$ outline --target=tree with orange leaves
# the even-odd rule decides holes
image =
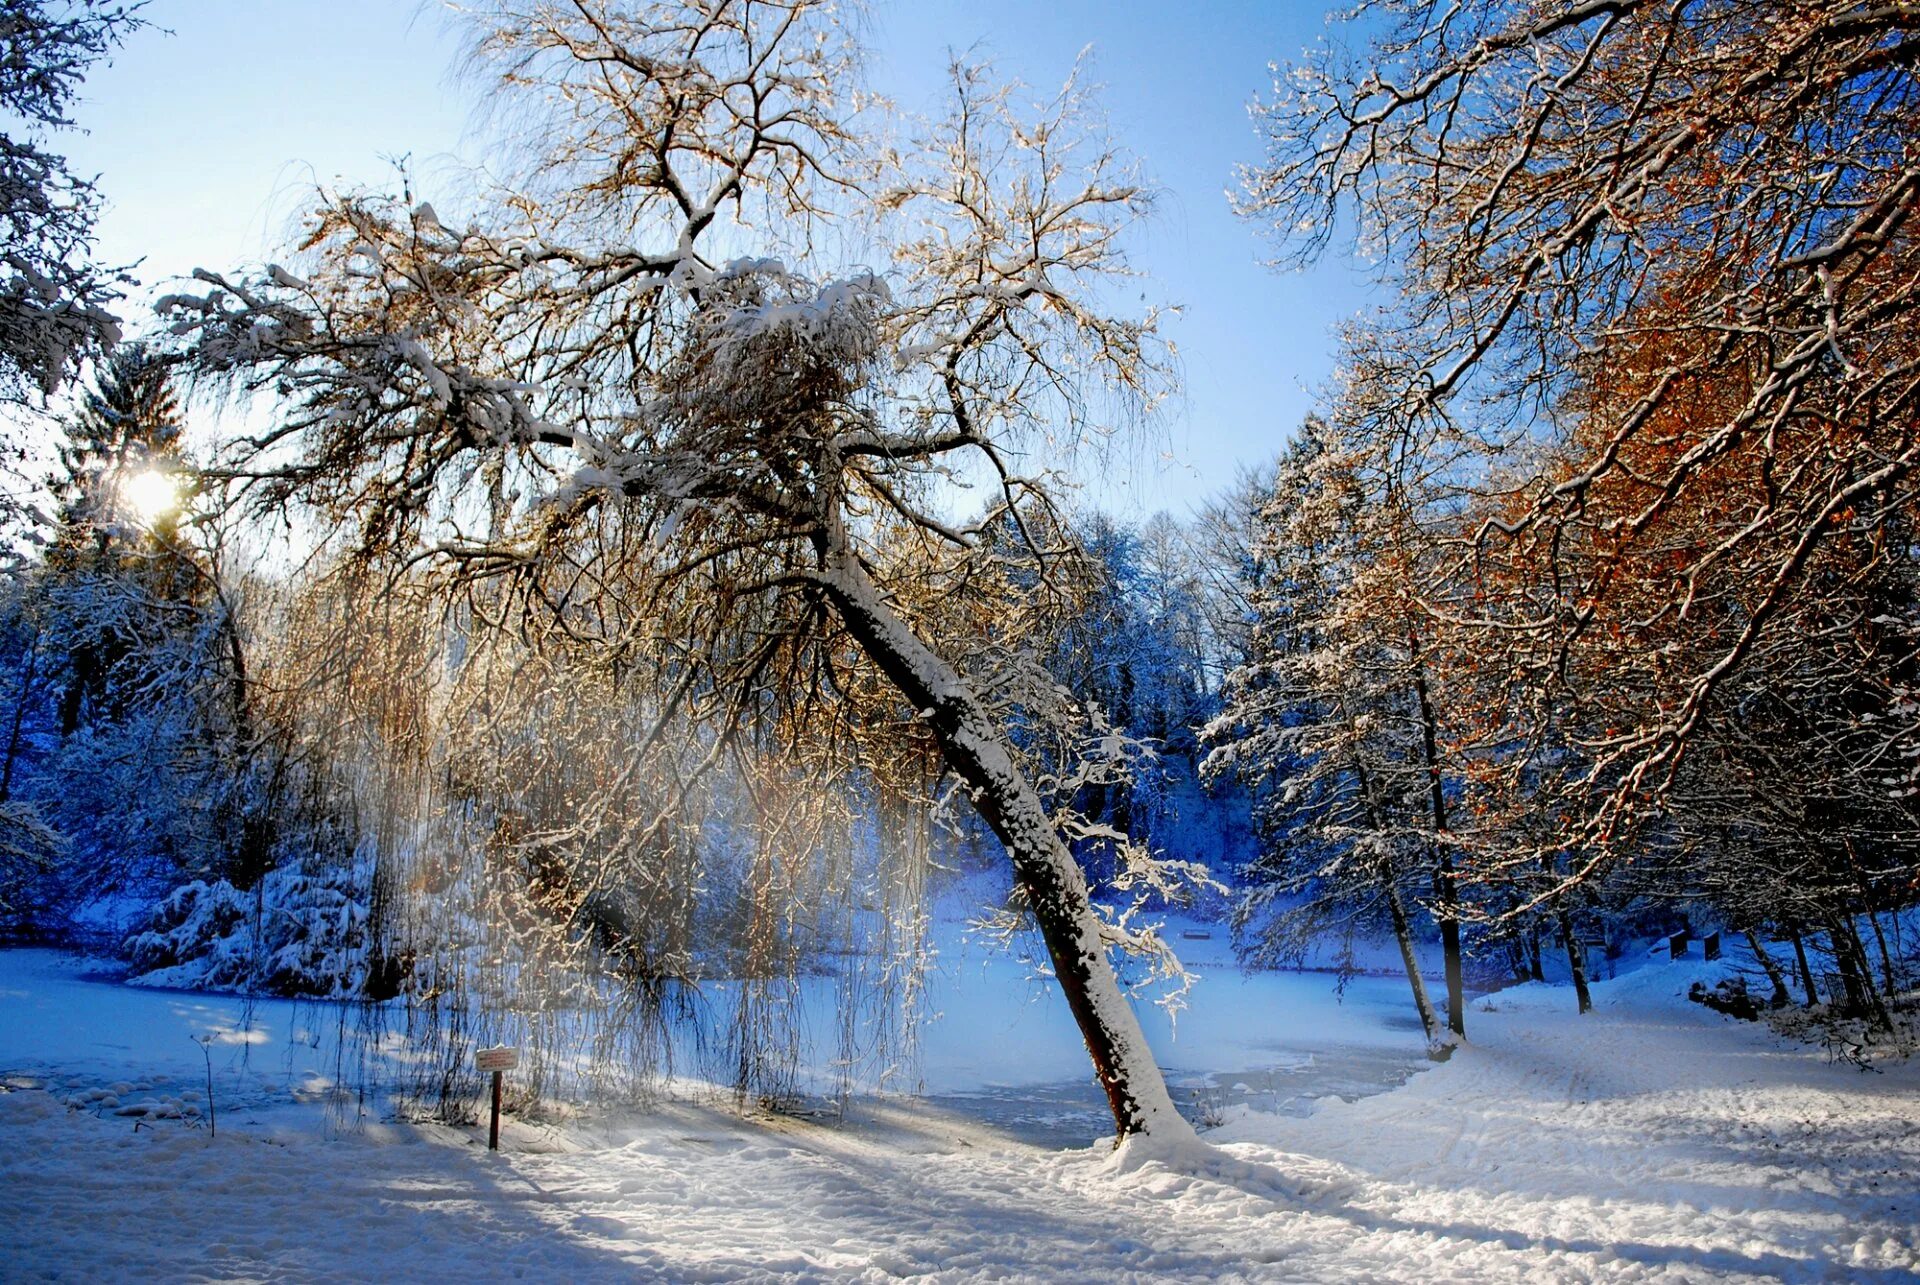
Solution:
[[[1401,298],[1374,345],[1367,399],[1349,413],[1392,470],[1443,476],[1478,520],[1455,534],[1444,571],[1421,587],[1426,610],[1478,636],[1478,654],[1514,675],[1509,743],[1530,746],[1535,778],[1551,746],[1578,745],[1552,758],[1555,806],[1536,808],[1530,854],[1563,861],[1554,889],[1590,882],[1641,847],[1682,785],[1695,744],[1811,627],[1864,548],[1895,549],[1913,507],[1920,460],[1920,269],[1912,223],[1920,201],[1920,4],[1757,0],[1454,3],[1447,0],[1368,0],[1345,20],[1368,52],[1351,60],[1337,41],[1280,76],[1260,115],[1269,155],[1245,174],[1243,210],[1274,227],[1286,258],[1311,258],[1351,224]]]

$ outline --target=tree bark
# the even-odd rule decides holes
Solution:
[[[1890,1033],[1894,1030],[1894,1023],[1884,997],[1874,982],[1871,965],[1851,916],[1843,915],[1838,926],[1845,936],[1835,938],[1836,956],[1844,955],[1850,959],[1851,966],[1843,969],[1843,977],[1850,978],[1849,991],[1853,990],[1853,981],[1857,981],[1863,1014],[1870,1016],[1882,1029]]]
[[[1774,989],[1768,1006],[1775,1008],[1783,1007],[1790,999],[1785,979],[1778,966],[1765,949],[1756,932],[1750,929],[1743,934]]]
[[[1382,879],[1393,930],[1431,1055],[1437,1055],[1443,1044],[1438,1020],[1419,971],[1409,919],[1402,897],[1390,871],[1382,871]]]
[[[1593,1006],[1581,948],[1574,931],[1572,918],[1565,905],[1564,898],[1556,897],[1553,902],[1554,910],[1564,948],[1568,958],[1572,980],[1576,991],[1578,1013],[1585,1014],[1590,1012]]]
[[[1810,1008],[1816,1006],[1819,1001],[1818,993],[1801,933],[1797,928],[1790,930],[1790,936],[1795,953],[1797,966],[1805,993],[1805,1007]]]
[[[1382,859],[1373,871],[1387,900],[1392,926],[1400,951],[1431,1056],[1439,1056],[1439,1050],[1446,1048],[1450,1051],[1453,1041],[1442,1037],[1439,1023],[1418,966],[1409,917],[1397,880],[1397,873],[1390,860]],[[1386,824],[1372,776],[1356,753],[1351,763],[1368,822],[1376,836],[1385,836]]]
[[[1861,975],[1848,939],[1848,930],[1840,920],[1829,920],[1827,928],[1830,947],[1836,970],[1840,976],[1844,993],[1844,1009],[1848,1015],[1863,1015],[1869,1010],[1864,987],[1865,980]]]
[[[16,694],[5,754],[4,767],[0,769],[0,804],[10,800],[12,783],[23,735],[24,721],[37,671],[38,639],[37,633],[26,644],[18,690]]]
[[[1885,996],[1892,997],[1898,992],[1891,960],[1874,906],[1876,898],[1871,882],[1860,865],[1854,846],[1850,840],[1843,839],[1842,844],[1847,857],[1847,863],[1860,897],[1860,904],[1873,930],[1879,948]],[[1858,936],[1857,929],[1849,918],[1849,933],[1858,949],[1862,970],[1871,981],[1871,966],[1866,957],[1863,940]],[[1884,1004],[1876,994],[1874,1001],[1876,1009],[1884,1013]]]
[[[845,543],[829,535],[816,538],[823,565],[816,580],[854,640],[925,720],[942,749],[947,765],[969,790],[974,807],[1003,844],[1045,942],[1057,980],[1081,1032],[1121,1140],[1140,1133],[1164,1137],[1192,1136],[1192,1127],[1177,1113],[1134,1013],[1119,988],[1082,873],[1017,760],[1012,745],[962,674],[923,642],[897,614]]]
[[[1882,927],[1876,913],[1869,908],[1867,916],[1875,937],[1880,959],[1885,993],[1889,998],[1896,997],[1899,992],[1898,978]]]
[[[1528,958],[1525,941],[1520,935],[1516,934],[1505,943],[1506,960],[1511,981],[1516,984],[1523,983],[1529,979],[1529,971]]]
[[[1447,1024],[1454,1035],[1464,1040],[1464,978],[1458,902],[1458,882],[1451,852],[1439,839],[1435,846],[1436,917],[1441,931],[1447,995]],[[1437,717],[1431,700],[1417,635],[1409,634],[1409,648],[1414,667],[1414,686],[1422,722],[1422,739],[1430,804],[1436,836],[1443,836],[1449,828],[1443,778],[1438,757]]]
[[[1461,932],[1458,910],[1457,878],[1451,854],[1443,849],[1437,863],[1436,880],[1437,917],[1441,931],[1445,979],[1447,991],[1448,1026],[1455,1036],[1464,1039],[1464,979]]]

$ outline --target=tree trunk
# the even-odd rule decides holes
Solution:
[[[1511,981],[1516,984],[1523,983],[1529,978],[1529,963],[1525,938],[1516,932],[1505,944],[1506,960]]]
[[[1565,906],[1564,899],[1556,897],[1553,902],[1555,914],[1564,948],[1568,958],[1572,979],[1576,992],[1578,1013],[1585,1014],[1592,1010],[1592,1001],[1581,947],[1575,935],[1571,916]]]
[[[1785,979],[1777,965],[1765,949],[1757,934],[1749,928],[1744,934],[1752,952],[1764,971],[1774,989],[1768,1007],[1777,1008],[1785,1006],[1790,998]]]
[[[1391,861],[1383,858],[1373,870],[1387,901],[1393,930],[1398,944],[1427,1042],[1430,1057],[1440,1058],[1442,1049],[1450,1051],[1454,1043],[1454,1037],[1442,1038],[1440,1027],[1418,967],[1409,917],[1400,890],[1396,871]],[[1367,820],[1375,835],[1385,835],[1385,822],[1374,787],[1373,777],[1356,753],[1351,763]]]
[[[1457,880],[1451,854],[1443,849],[1437,862],[1436,881],[1436,915],[1441,930],[1445,979],[1447,991],[1448,1027],[1455,1036],[1464,1039],[1464,980],[1461,931],[1458,910]]]
[[[250,699],[249,673],[239,625],[223,586],[214,581],[214,591],[220,610],[220,631],[228,655],[229,671],[227,682],[236,774],[242,776],[259,747]],[[271,870],[279,827],[273,805],[282,766],[276,761],[265,797],[242,798],[239,834],[230,858],[232,881],[238,889],[250,888]]]
[[[1401,894],[1390,870],[1382,869],[1381,876],[1393,930],[1431,1055],[1437,1055],[1444,1045],[1438,1021],[1419,970],[1409,920]]]
[[[1442,842],[1436,842],[1435,865],[1436,918],[1441,930],[1447,995],[1448,1025],[1454,1035],[1464,1040],[1464,982],[1457,877],[1451,852]],[[1409,635],[1409,647],[1414,666],[1414,686],[1422,721],[1423,750],[1428,780],[1429,800],[1436,835],[1444,835],[1449,829],[1443,778],[1438,757],[1437,720],[1430,697],[1417,635]]]
[[[1885,995],[1891,998],[1897,997],[1900,989],[1896,972],[1884,933],[1876,913],[1869,908],[1867,915],[1875,937],[1881,963]]]
[[[1840,976],[1844,993],[1844,1009],[1848,1015],[1864,1015],[1869,1007],[1865,991],[1865,980],[1861,975],[1848,939],[1848,932],[1842,922],[1829,921],[1827,933],[1836,969]]]
[[[1852,960],[1851,974],[1857,979],[1863,1005],[1862,1012],[1872,1017],[1875,1022],[1890,1034],[1895,1028],[1884,997],[1874,983],[1871,966],[1862,940],[1858,934],[1851,916],[1843,916],[1839,924],[1844,931],[1844,940],[1836,939],[1836,955],[1845,954]],[[1843,978],[1848,972],[1843,970]]]
[[[93,649],[83,646],[74,649],[69,658],[69,676],[58,706],[58,718],[59,734],[63,740],[77,732],[89,690],[93,684],[96,668]]]
[[[23,735],[24,721],[37,671],[38,638],[37,633],[26,645],[19,685],[14,704],[5,754],[4,767],[0,769],[0,804],[10,800],[12,783]]]
[[[1819,998],[1803,938],[1798,928],[1790,930],[1790,936],[1795,952],[1797,966],[1805,993],[1805,1007],[1811,1008],[1817,1005]]]
[[[1879,947],[1885,996],[1890,997],[1898,993],[1891,961],[1877,916],[1874,911],[1875,895],[1871,882],[1860,865],[1854,846],[1850,840],[1843,839],[1843,849],[1846,853],[1848,866],[1861,899],[1860,904],[1872,927]],[[1849,934],[1858,949],[1859,963],[1864,975],[1868,978],[1871,992],[1871,966],[1867,958],[1863,942],[1850,916],[1847,921]],[[1873,995],[1874,1007],[1884,1015],[1886,1009],[1879,995]]]
[[[1191,1126],[1176,1112],[1136,1017],[1118,985],[1082,873],[1023,771],[1005,734],[960,671],[925,645],[896,613],[842,539],[827,534],[816,539],[823,563],[816,579],[852,637],[924,719],[938,741],[948,766],[968,789],[975,808],[1003,844],[1045,942],[1056,977],[1081,1032],[1121,1140],[1138,1133],[1173,1138],[1193,1136]]]

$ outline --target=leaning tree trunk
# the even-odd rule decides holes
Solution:
[[[816,579],[855,641],[921,715],[940,746],[948,766],[966,786],[977,811],[1002,842],[1046,944],[1055,975],[1080,1030],[1113,1115],[1117,1135],[1192,1136],[1192,1130],[1173,1105],[1138,1021],[1118,985],[1081,870],[1016,759],[1011,743],[960,671],[926,645],[901,619],[846,545],[825,535],[819,544],[823,564]]]
[[[1744,934],[1751,950],[1763,969],[1773,989],[1768,1007],[1775,1008],[1784,1007],[1789,1001],[1789,992],[1784,976],[1776,963],[1767,951],[1755,931],[1749,928]]]
[[[1446,1052],[1438,1020],[1419,970],[1409,919],[1400,891],[1390,871],[1383,871],[1381,876],[1393,930],[1431,1055],[1437,1059]]]
[[[1392,926],[1428,1046],[1430,1057],[1441,1058],[1443,1049],[1450,1053],[1454,1039],[1443,1035],[1423,979],[1419,971],[1410,922],[1392,863],[1382,859],[1375,872],[1387,901]],[[1377,836],[1386,832],[1385,820],[1378,805],[1372,777],[1357,753],[1351,760],[1367,819]]]

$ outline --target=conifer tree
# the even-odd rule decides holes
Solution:
[[[47,560],[48,588],[63,600],[68,674],[60,704],[60,732],[71,736],[86,717],[107,715],[120,701],[113,691],[115,670],[134,645],[137,599],[190,604],[204,594],[201,574],[181,545],[177,491],[183,471],[180,451],[183,422],[168,360],[145,348],[130,344],[112,354],[66,427],[67,442],[59,449],[60,471],[48,483],[59,506],[60,532]]]
[[[71,110],[84,75],[139,25],[138,5],[97,0],[9,0],[0,11],[0,109],[7,117],[0,135],[0,401],[17,401],[54,392],[89,358],[118,340],[118,324],[109,308],[118,299],[121,275],[91,263],[92,237],[101,197],[91,181],[72,174],[65,158],[48,149],[48,136],[74,128]]]
[[[1254,933],[1253,954],[1270,958],[1338,925],[1370,927],[1384,917],[1396,940],[1425,1032],[1436,1051],[1465,1033],[1459,1004],[1451,1001],[1444,1032],[1418,968],[1408,891],[1445,841],[1432,813],[1432,710],[1423,663],[1395,586],[1404,580],[1385,510],[1363,482],[1356,460],[1325,424],[1311,421],[1279,467],[1254,548],[1254,582],[1246,594],[1254,616],[1248,660],[1228,674],[1223,712],[1207,727],[1210,776],[1233,774],[1259,788],[1265,842],[1252,868],[1240,924]],[[1450,1001],[1457,993],[1457,937],[1449,945]],[[1436,917],[1455,909],[1443,903],[1451,888],[1436,888]]]

